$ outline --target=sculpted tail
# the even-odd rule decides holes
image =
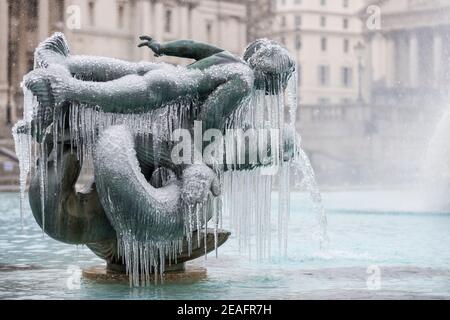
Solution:
[[[47,68],[51,64],[64,64],[63,62],[70,54],[70,50],[66,39],[63,34],[58,32],[54,34],[38,46],[35,52],[35,68]]]

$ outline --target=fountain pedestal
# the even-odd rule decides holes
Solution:
[[[167,283],[176,282],[193,282],[202,280],[207,277],[207,270],[201,267],[185,264],[188,262],[206,255],[225,243],[230,236],[230,232],[222,230],[217,230],[217,239],[215,230],[209,229],[206,231],[194,232],[192,242],[192,249],[190,255],[188,248],[188,241],[184,239],[182,252],[177,256],[176,263],[165,260],[165,271],[163,275],[157,274],[155,280],[155,274],[150,274],[150,282],[163,282]],[[127,275],[125,265],[117,262],[109,262],[104,266],[94,266],[83,270],[83,277],[88,280],[100,282],[121,282],[125,283],[130,281],[129,275]]]
[[[169,267],[167,267],[165,272],[162,276],[153,274],[150,275],[150,283],[152,282],[161,283],[159,282],[169,283],[192,282],[203,280],[207,277],[207,269],[200,267],[186,265],[182,262],[182,270],[173,270]],[[105,282],[109,283],[113,282],[122,283],[129,283],[130,279],[128,275],[124,273],[108,270],[107,266],[98,266],[84,269],[82,273],[84,279],[97,282]]]

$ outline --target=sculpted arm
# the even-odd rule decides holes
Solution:
[[[163,56],[163,55],[198,60],[204,59],[209,57],[215,54],[225,51],[225,50],[206,43],[198,42],[191,40],[177,40],[164,43],[159,43],[150,37],[146,36],[139,37],[143,42],[138,46],[141,47],[148,46],[155,54],[155,56]]]
[[[217,77],[213,78],[197,70],[184,70],[180,73],[175,67],[169,70],[165,69],[148,72],[144,76],[136,75],[128,75],[112,81],[102,82],[84,81],[73,78],[65,68],[52,66],[46,69],[38,69],[31,72],[25,77],[24,83],[26,87],[32,91],[42,105],[49,106],[67,101],[75,101],[93,106],[98,106],[103,112],[120,113],[144,113],[161,107],[181,98],[207,95],[218,86],[226,81],[226,78]]]
[[[112,58],[80,55],[71,55],[68,45],[64,36],[57,33],[45,41],[36,49],[35,56],[35,60],[38,68],[47,68],[51,66],[62,66],[75,77],[85,80],[100,81],[109,81],[117,79],[127,75],[137,74],[142,75],[152,70],[160,68],[161,64],[142,62],[135,63]]]
[[[103,82],[115,80],[128,75],[143,75],[147,72],[161,68],[161,64],[142,62],[135,63],[117,59],[104,57],[86,56],[70,56],[66,61],[66,65],[71,74],[75,75],[75,77],[85,80],[98,81],[103,81]]]

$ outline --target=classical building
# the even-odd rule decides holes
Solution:
[[[267,32],[266,36],[273,38],[283,43],[297,57],[299,68],[300,101],[304,105],[323,105],[350,104],[358,100],[360,83],[359,78],[361,69],[355,48],[362,39],[361,35],[362,29],[361,22],[357,14],[364,4],[364,0],[316,0],[312,1],[290,0],[276,0],[274,11],[275,15],[271,30]]]
[[[450,2],[443,0],[426,1],[422,0],[379,0],[375,1],[368,1],[368,5],[374,6],[375,11],[362,10],[360,16],[365,24],[364,33],[367,49],[366,53],[367,77],[365,77],[365,95],[367,99],[377,104],[404,105],[414,105],[441,104],[448,97],[447,93],[450,85]],[[379,28],[372,28],[370,22],[377,10],[381,19]]]
[[[270,32],[272,30],[273,24],[276,18],[275,14],[276,6],[276,1],[272,0],[246,0],[247,6],[247,37],[249,41],[252,41],[261,38],[266,37]]]
[[[212,43],[240,55],[247,44],[246,13],[246,4],[235,0],[23,0],[0,0],[0,65],[5,66],[0,69],[0,108],[1,134],[9,136],[10,125],[21,116],[22,92],[20,85],[21,78],[33,67],[33,52],[37,44],[56,31],[64,31],[74,53],[107,56],[134,61],[147,60],[156,60],[148,49],[140,49],[135,45],[139,42],[138,35],[149,35],[160,41],[167,41],[186,38]],[[167,57],[159,60],[174,63],[185,64],[189,61]]]
[[[11,127],[22,115],[22,90],[20,86],[21,79],[33,66],[33,52],[38,43],[56,31],[65,32],[73,53],[106,56],[135,61],[157,61],[148,48],[137,48],[139,35],[150,35],[160,42],[186,38],[212,43],[240,55],[247,44],[246,2],[237,0],[0,0],[0,185],[17,183],[17,167],[9,156],[14,148],[11,135]],[[157,60],[186,65],[189,61],[164,57]]]

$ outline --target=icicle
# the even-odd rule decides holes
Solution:
[[[33,161],[32,154],[32,128],[31,123],[33,115],[37,106],[37,103],[32,94],[29,90],[23,87],[24,100],[23,113],[23,120],[21,120],[13,127],[12,132],[15,144],[15,149],[19,162],[20,178],[19,176],[20,186],[20,211],[21,223],[23,227],[23,222],[25,195],[27,183],[27,180],[31,170],[31,165]]]
[[[230,217],[230,225],[238,237],[240,251],[252,255],[252,237],[256,236],[256,255],[258,260],[269,256],[271,219],[271,191],[272,177],[259,174],[259,170],[254,171],[229,171],[224,174],[224,189],[223,193],[224,213]]]
[[[39,163],[39,171],[40,193],[41,208],[42,222],[42,226],[43,234],[45,234],[45,203],[47,196],[47,192],[46,194],[47,188],[47,150],[46,145],[47,144],[44,143],[40,144]]]
[[[260,170],[227,172],[224,176],[224,192],[223,197],[225,214],[229,215],[232,228],[237,235],[240,249],[247,252],[251,255],[252,237],[256,238],[256,256],[258,260],[271,255],[271,205],[270,201],[273,183],[277,177],[279,195],[278,212],[278,243],[280,251],[285,255],[287,254],[289,216],[290,208],[291,174],[299,170],[306,179],[306,183],[321,230],[321,243],[326,237],[326,216],[321,201],[321,197],[315,181],[314,172],[306,155],[300,147],[301,136],[297,136],[295,127],[298,104],[297,97],[297,73],[293,74],[287,85],[286,98],[281,94],[266,95],[267,91],[277,91],[276,88],[280,88],[285,80],[281,77],[270,78],[268,82],[273,87],[254,91],[250,100],[238,108],[227,123],[228,129],[249,127],[257,129],[278,130],[279,134],[275,140],[272,133],[268,146],[271,151],[270,162],[275,169],[279,168],[277,176],[262,176]],[[226,139],[227,161],[239,159],[243,142],[235,133],[232,139]],[[294,156],[290,160],[284,159],[287,153]],[[285,115],[285,110],[288,110],[289,120]],[[236,149],[236,155],[230,154]]]
[[[23,216],[25,196],[27,181],[28,176],[30,171],[30,164],[31,147],[30,134],[25,133],[21,133],[20,130],[32,130],[28,126],[25,121],[19,121],[13,129],[13,135],[15,143],[16,154],[19,160],[20,180],[20,212],[21,222],[23,226]]]
[[[171,241],[137,241],[132,234],[125,234],[119,235],[118,242],[118,254],[121,256],[126,267],[126,272],[129,276],[129,281],[130,287],[134,286],[137,287],[149,285],[152,275],[156,284],[159,279],[163,283],[163,277],[166,267],[165,263],[167,258],[171,262],[172,256],[175,260],[176,254],[180,254],[181,246],[181,240]]]

